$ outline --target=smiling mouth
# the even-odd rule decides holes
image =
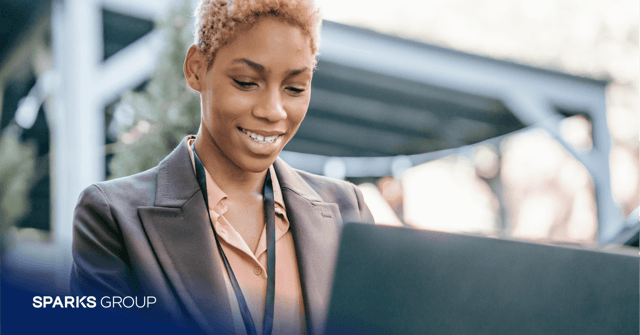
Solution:
[[[278,138],[279,137],[283,136],[283,134],[270,136],[265,136],[246,130],[242,128],[238,127],[238,129],[242,132],[246,134],[254,140],[255,142],[265,144],[274,143]]]

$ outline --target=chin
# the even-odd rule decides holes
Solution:
[[[246,171],[251,172],[258,173],[266,171],[274,162],[277,155],[273,157],[257,158],[246,158],[241,160],[237,166]]]

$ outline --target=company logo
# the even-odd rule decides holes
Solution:
[[[98,306],[96,296],[34,296],[32,304],[34,308],[95,308]],[[157,299],[153,296],[131,297],[133,296],[103,296],[100,300],[100,307],[105,308],[147,308],[156,303]]]

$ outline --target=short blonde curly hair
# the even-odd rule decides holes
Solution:
[[[195,11],[195,39],[194,43],[212,65],[216,51],[222,46],[230,42],[240,30],[251,28],[260,18],[269,17],[276,18],[300,28],[305,36],[309,38],[311,50],[314,57],[318,54],[320,39],[320,30],[322,21],[319,9],[315,5],[313,0],[201,0]]]

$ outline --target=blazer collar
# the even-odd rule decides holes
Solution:
[[[161,266],[183,307],[198,326],[207,333],[234,333],[229,299],[223,275],[219,270],[221,258],[216,245],[203,196],[191,165],[185,138],[158,166],[156,197],[152,207],[138,207],[138,213],[148,238]]]
[[[138,211],[148,237],[168,278],[185,307],[199,326],[207,332],[233,332],[233,327],[229,299],[220,264],[221,260],[206,212],[204,200],[192,167],[185,138],[172,153],[161,162],[158,169],[156,198],[153,207],[140,207]],[[296,251],[309,334],[322,334],[324,329],[338,244],[341,218],[337,204],[325,203],[312,187],[293,169],[278,157],[274,164],[284,200]]]

